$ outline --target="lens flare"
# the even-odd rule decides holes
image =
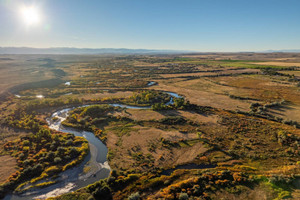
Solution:
[[[27,25],[35,25],[39,23],[40,21],[40,14],[37,8],[35,7],[23,7],[21,10],[21,15],[24,21]]]

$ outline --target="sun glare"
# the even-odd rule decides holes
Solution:
[[[38,8],[32,7],[23,7],[21,10],[21,14],[24,21],[27,25],[35,25],[39,23],[40,21],[40,15],[37,9]]]

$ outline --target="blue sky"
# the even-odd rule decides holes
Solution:
[[[133,48],[190,50],[203,51],[251,51],[287,49],[300,49],[300,0],[86,0],[29,0],[25,1],[17,0],[0,0],[0,46],[57,47],[104,48]],[[26,26],[21,16],[19,6],[35,6],[39,12],[41,17],[39,24],[32,26]]]

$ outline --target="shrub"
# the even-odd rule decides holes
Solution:
[[[92,196],[93,195],[95,199],[110,199],[111,195],[111,191],[110,188],[104,180],[100,180],[100,181],[93,184],[88,187],[88,189],[92,192]]]
[[[140,199],[140,195],[139,192],[138,192],[131,194],[128,198],[128,200],[139,200]]]
[[[184,118],[180,116],[175,116],[177,117],[170,117],[164,118],[160,120],[159,121],[164,124],[171,125],[185,124],[186,123],[186,119],[184,119]]]
[[[179,108],[183,106],[184,104],[184,99],[182,98],[175,98],[174,101],[174,106],[177,108]]]
[[[65,144],[67,145],[65,146],[70,146],[74,143],[73,142],[70,138],[69,140],[67,140]]]
[[[23,170],[23,174],[26,175],[28,175],[29,178],[33,170],[32,167],[28,166],[30,167],[27,167],[27,168]]]
[[[65,148],[63,147],[58,147],[57,152],[59,156],[63,156],[65,151]]]
[[[193,188],[193,194],[197,196],[199,196],[201,193],[201,189],[199,185],[194,185]]]
[[[56,166],[52,166],[48,168],[44,171],[49,175],[54,175],[56,173],[60,172],[61,170]]]
[[[118,176],[118,174],[116,170],[114,168],[111,172],[111,176],[116,177]]]
[[[73,146],[70,150],[70,156],[72,157],[76,157],[78,154],[78,150],[74,147]]]
[[[43,170],[43,166],[41,164],[37,164],[33,167],[33,171],[37,172],[41,172]]]
[[[50,182],[46,182],[40,183],[35,185],[35,187],[39,188],[43,188],[48,186],[51,185],[55,184],[57,182],[55,181],[48,181]]]
[[[28,159],[24,161],[23,164],[24,166],[28,166],[31,162],[31,160],[28,160]]]
[[[48,161],[52,161],[54,159],[55,155],[55,153],[51,151],[46,155],[46,160]]]
[[[92,195],[90,196],[89,196],[87,200],[94,200],[95,199]]]
[[[19,155],[19,159],[21,160],[25,159],[25,155],[22,153],[20,154]]]
[[[106,111],[110,111],[114,109],[112,106],[108,105],[91,105],[93,106],[89,106],[85,108],[84,109],[80,114],[82,116],[89,116],[93,118],[99,117],[103,116]]]
[[[24,140],[23,142],[23,146],[30,146],[30,142],[28,140]]]
[[[62,162],[62,159],[59,157],[55,157],[54,159],[54,163],[58,163]]]
[[[185,200],[189,199],[189,197],[187,193],[180,193],[179,198],[179,200]]]

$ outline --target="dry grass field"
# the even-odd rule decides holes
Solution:
[[[169,78],[186,77],[192,76],[195,77],[203,77],[208,76],[206,77],[218,75],[221,76],[228,75],[236,75],[246,73],[257,73],[260,71],[256,69],[222,69],[224,70],[219,70],[216,72],[198,72],[194,73],[170,74],[162,74],[161,76],[164,78]]]
[[[36,58],[35,57],[27,56],[0,56],[0,93],[2,93],[6,91],[10,88],[17,85],[24,83],[32,82],[37,81],[53,78],[53,76],[50,71],[39,66],[44,62],[36,61],[31,60]]]
[[[0,184],[6,181],[7,178],[13,173],[14,173],[17,167],[16,159],[8,155],[2,155],[4,156],[0,156]]]
[[[300,67],[300,63],[286,62],[257,62],[259,63],[254,63],[252,64],[263,65],[272,65],[277,66],[290,67],[297,66],[295,67]]]
[[[208,106],[225,109],[232,110],[236,110],[238,109],[248,111],[250,103],[248,102],[232,99],[228,96],[223,94],[225,93],[222,90],[222,86],[220,87],[215,85],[215,87],[210,87],[211,83],[207,81],[203,81],[198,79],[194,80],[171,83],[165,84],[161,83],[153,87],[154,89],[170,91],[178,93],[186,98],[192,103],[203,106]],[[200,83],[204,83],[203,85]]]
[[[175,190],[177,195],[185,192],[196,198],[198,183],[201,190],[201,197],[216,199],[280,199],[286,197],[297,199],[300,187],[292,185],[287,179],[294,183],[299,179],[300,167],[299,163],[300,121],[300,68],[300,54],[292,53],[206,53],[208,54],[174,55],[30,55],[14,55],[0,56],[0,92],[4,93],[1,105],[0,123],[4,127],[10,126],[15,128],[4,129],[1,133],[0,182],[6,181],[9,176],[16,171],[23,173],[24,168],[34,168],[34,162],[22,160],[19,156],[9,157],[29,148],[15,148],[15,152],[6,150],[13,140],[17,141],[28,132],[34,133],[29,135],[36,140],[42,134],[36,131],[37,127],[47,127],[45,121],[54,111],[63,108],[83,105],[100,104],[102,105],[81,108],[70,114],[64,125],[91,131],[106,144],[108,151],[107,157],[113,174],[109,179],[97,182],[95,186],[89,186],[56,199],[73,199],[79,197],[84,199],[107,186],[113,199],[126,199],[131,193],[139,192],[143,200],[148,198],[156,199],[170,197]],[[130,109],[106,107],[102,104],[126,104],[138,106],[153,105],[148,109]],[[56,157],[61,153],[55,146],[60,141],[54,141],[38,148],[50,148]],[[176,93],[184,99],[172,97],[171,105],[165,105],[171,98],[168,92]],[[71,141],[67,141],[60,144],[64,146]],[[20,141],[13,144],[24,145]],[[46,144],[44,139],[40,145]]]

